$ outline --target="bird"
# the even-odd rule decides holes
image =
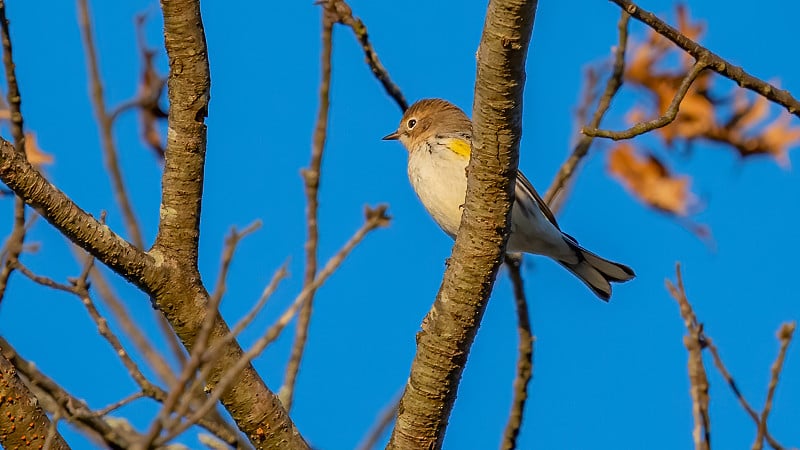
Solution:
[[[419,199],[429,214],[444,232],[454,239],[460,225],[467,184],[466,168],[469,162],[472,148],[472,122],[460,108],[444,99],[421,99],[406,110],[396,130],[385,136],[382,140],[398,140],[408,151],[407,171],[410,182]],[[576,239],[562,231],[554,215],[526,177],[517,170],[511,219],[511,229],[507,243],[507,252],[542,255],[553,259],[577,277],[603,301],[609,301],[612,293],[611,282],[627,282],[635,277],[634,271],[628,266],[603,258],[579,245]]]

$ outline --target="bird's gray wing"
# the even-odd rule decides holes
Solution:
[[[521,171],[517,171],[517,176],[516,180],[518,188],[521,188],[523,194],[534,201],[544,215],[556,228],[560,230],[559,226],[554,215],[547,205],[534,188],[528,179],[523,175]],[[520,202],[521,198],[516,200]],[[520,205],[524,207],[524,203]]]

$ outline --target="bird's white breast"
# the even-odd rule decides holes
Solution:
[[[415,150],[409,154],[408,173],[411,184],[425,208],[439,226],[454,239],[459,229],[466,193],[467,183],[466,170],[469,160],[445,147],[446,141],[437,141],[436,144]],[[518,182],[515,190],[516,200],[513,206],[511,232],[506,250],[513,252],[523,252],[547,255],[570,263],[575,258],[574,251],[563,238],[560,230],[547,219],[533,198],[529,197]]]
[[[466,170],[469,160],[439,145],[434,145],[411,152],[409,156],[408,174],[412,187],[428,212],[442,229],[453,238],[457,233],[460,223],[467,185]]]

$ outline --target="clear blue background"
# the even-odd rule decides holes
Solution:
[[[603,142],[595,145],[559,218],[563,228],[592,250],[635,267],[639,278],[616,289],[612,303],[604,304],[555,263],[528,256],[524,272],[536,338],[534,379],[518,448],[571,449],[690,449],[692,421],[682,323],[676,305],[664,288],[664,278],[674,278],[674,262],[682,261],[689,298],[745,396],[760,411],[778,345],[774,335],[781,322],[798,319],[797,267],[800,176],[766,158],[743,161],[726,148],[697,146],[687,155],[672,155],[671,167],[693,176],[693,188],[707,208],[694,219],[711,226],[717,247],[714,251],[674,220],[644,207],[606,174]],[[406,179],[404,149],[378,139],[395,128],[400,113],[364,64],[361,50],[349,29],[335,30],[331,114],[320,196],[320,256],[324,263],[363,221],[363,206],[387,202],[394,220],[389,228],[373,232],[319,293],[292,417],[316,449],[352,449],[405,382],[415,350],[414,336],[437,291],[452,242],[425,215]],[[302,280],[305,202],[299,170],[308,163],[319,79],[320,9],[309,0],[239,4],[207,1],[203,4],[212,75],[206,183],[202,222],[200,266],[207,286],[215,279],[224,236],[230,228],[262,219],[264,228],[244,242],[234,264],[222,310],[230,324],[247,312],[276,268],[289,257],[292,275],[240,342],[247,347],[295,297]],[[8,2],[26,125],[37,132],[41,146],[57,158],[45,171],[53,182],[94,215],[108,209],[110,226],[125,232],[105,173],[92,109],[74,1]],[[575,139],[574,113],[587,63],[605,60],[616,41],[617,6],[601,1],[575,3],[543,0],[539,6],[529,59],[520,168],[544,192]],[[486,2],[383,2],[352,0],[353,12],[364,20],[380,57],[409,100],[438,95],[471,110],[475,61]],[[36,286],[16,274],[0,310],[0,333],[71,392],[98,409],[135,391],[135,386],[76,298]],[[509,410],[517,347],[515,316],[508,278],[502,272],[466,368],[444,446],[452,449],[497,448]],[[691,14],[708,24],[703,44],[755,74],[800,94],[795,26],[800,3],[784,0],[765,7],[716,0],[691,3]],[[135,96],[140,71],[132,17],[145,9],[152,13],[147,32],[150,45],[162,46],[158,5],[153,1],[92,1],[100,62],[110,107]],[[140,141],[136,116],[126,113],[115,128],[124,174],[148,243],[154,238],[158,217],[160,166]],[[750,448],[756,428],[708,360],[710,382],[712,435],[716,449]],[[769,423],[772,434],[785,445],[800,445],[800,345],[791,346]],[[61,280],[80,272],[66,241],[42,220],[28,236],[42,247],[23,261],[37,272]],[[254,363],[272,389],[279,389],[293,333],[287,333]],[[119,279],[114,285],[133,315],[162,347],[147,297]],[[158,410],[144,400],[119,412],[142,430]],[[628,90],[604,122],[613,129],[623,126],[622,109],[642,95]],[[640,5],[675,20],[672,1],[649,0]],[[0,200],[0,236],[10,232],[12,200]],[[75,449],[94,445],[62,425]],[[632,35],[642,40],[644,27],[633,22]],[[201,445],[192,435],[181,440],[192,448]]]

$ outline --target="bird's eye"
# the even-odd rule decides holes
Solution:
[[[415,119],[410,119],[407,123],[408,130],[409,129],[413,129],[417,122],[417,120]]]

